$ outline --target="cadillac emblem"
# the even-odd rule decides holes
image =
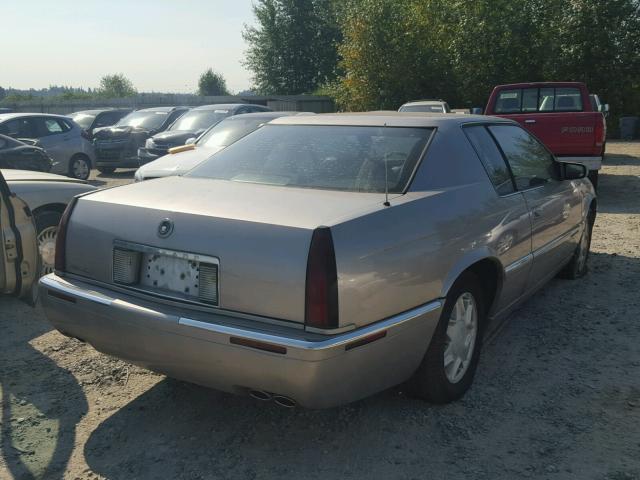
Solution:
[[[159,223],[158,230],[157,229],[158,236],[162,238],[166,238],[172,234],[174,228],[174,224],[173,223],[170,219],[166,218]]]

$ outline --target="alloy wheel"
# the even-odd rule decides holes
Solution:
[[[478,333],[478,318],[477,305],[475,299],[471,293],[465,292],[458,297],[451,313],[447,327],[444,356],[444,367],[446,376],[449,382],[456,383],[462,379],[467,371],[472,359]]]
[[[52,226],[44,229],[38,234],[37,239],[38,247],[42,261],[42,268],[41,273],[43,275],[54,272],[55,258],[55,249],[57,233],[57,226]]]

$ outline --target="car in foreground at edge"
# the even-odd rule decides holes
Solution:
[[[31,171],[3,169],[2,173],[10,192],[16,195],[26,203],[32,213],[36,224],[37,242],[38,248],[41,255],[41,265],[43,273],[51,273],[54,269],[55,246],[59,222],[63,212],[74,196],[96,190],[96,187],[81,181],[58,175],[47,173]]]
[[[158,107],[133,111],[111,127],[103,128],[95,132],[93,141],[95,148],[97,169],[102,173],[112,173],[118,168],[137,168],[144,163],[138,156],[138,149],[143,146],[148,138],[166,129],[185,113],[189,110],[188,107]]]
[[[412,394],[434,402],[445,403],[461,397],[472,383],[485,331],[558,273],[574,279],[585,273],[597,201],[583,165],[561,163],[534,137],[511,120],[479,116],[372,112],[367,113],[279,117],[236,142],[184,175],[131,184],[82,196],[72,203],[61,220],[54,273],[41,278],[40,291],[47,318],[61,333],[87,341],[98,350],[170,376],[230,392],[272,400],[283,406],[328,407],[353,401],[406,381]]]
[[[214,154],[268,122],[279,117],[302,114],[299,112],[269,112],[265,112],[236,115],[226,118],[206,131],[195,143],[170,149],[168,154],[141,167],[136,171],[134,176],[136,181],[141,181],[150,179],[184,174],[200,163],[206,160]]]
[[[0,168],[30,170],[45,172],[50,172],[53,162],[44,149],[4,135],[0,135]]]
[[[94,133],[99,129],[111,126],[115,124],[128,114],[132,112],[132,108],[106,108],[102,109],[85,110],[74,112],[68,115],[72,119],[88,134],[90,139],[93,139]]]
[[[255,112],[268,112],[272,110],[262,105],[244,104],[216,104],[197,107],[192,109],[172,124],[170,128],[147,139],[144,147],[139,148],[138,155],[142,163],[146,164],[167,154],[169,149],[183,145],[189,141],[194,141],[207,130],[227,117]]]
[[[3,240],[0,244],[0,294],[7,295],[12,295],[25,300],[31,305],[35,304],[37,297],[37,280],[40,276],[41,269],[36,237],[36,227],[34,219],[26,203],[11,191],[3,176],[3,170],[0,170],[0,230]]]
[[[10,114],[0,115],[0,134],[21,140],[26,139],[32,139],[34,145],[43,148],[53,161],[51,172],[82,180],[86,180],[94,163],[94,150],[86,132],[70,118],[59,115],[32,113],[14,113]]]
[[[451,110],[447,102],[443,100],[418,100],[416,101],[411,101],[404,104],[399,108],[398,112],[414,112],[437,113],[450,113]]]

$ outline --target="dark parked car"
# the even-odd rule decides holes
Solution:
[[[157,107],[135,111],[124,117],[113,126],[100,129],[94,134],[94,143],[96,154],[96,166],[101,173],[111,173],[117,168],[137,168],[144,163],[138,158],[138,148],[144,145],[146,140],[157,133],[164,131],[180,117],[189,110],[188,107]]]
[[[102,128],[114,125],[124,117],[133,111],[130,109],[116,109],[111,108],[107,109],[100,109],[79,111],[70,114],[69,117],[73,119],[92,138],[96,130]]]
[[[197,107],[191,110],[174,123],[165,131],[157,134],[147,140],[145,146],[138,151],[138,155],[142,163],[147,163],[167,154],[170,148],[183,145],[190,139],[195,139],[211,127],[228,117],[242,114],[262,112],[268,112],[272,110],[262,105],[244,104],[216,104]]]
[[[50,172],[52,165],[52,161],[44,149],[31,145],[4,135],[0,135],[0,168],[12,169],[29,170],[44,172]]]

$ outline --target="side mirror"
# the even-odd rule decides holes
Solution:
[[[606,104],[601,105],[601,110],[605,117],[609,115],[610,108],[608,103]]]
[[[185,145],[191,145],[196,143],[197,138],[195,137],[191,137],[186,140]]]
[[[587,169],[584,165],[575,163],[562,163],[563,175],[563,179],[568,180],[574,180],[584,178],[586,177],[588,173]]]
[[[471,108],[471,114],[476,115],[481,115],[484,113],[484,109],[481,107],[475,107]]]

